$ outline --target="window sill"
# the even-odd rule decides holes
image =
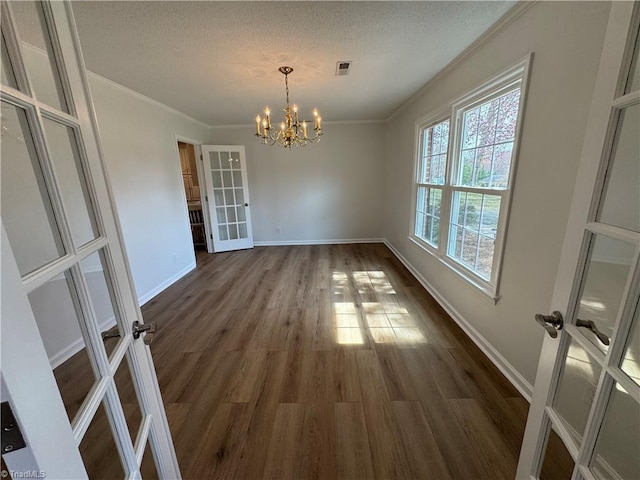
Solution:
[[[484,283],[480,281],[463,267],[453,260],[446,256],[442,257],[433,247],[421,239],[413,235],[409,235],[408,238],[410,241],[429,254],[441,264],[458,275],[479,292],[483,297],[495,305],[500,298],[493,286]]]

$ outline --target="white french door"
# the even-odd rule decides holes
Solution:
[[[104,166],[93,108],[70,2],[1,2],[2,125],[1,130],[2,311],[1,330],[2,402],[8,401],[18,422],[3,433],[3,459],[14,479],[41,476],[52,479],[99,478],[181,478],[149,349],[150,333],[141,316]],[[27,447],[6,440],[15,427],[20,429]]]
[[[517,472],[518,479],[539,478],[545,460],[553,457],[553,446],[548,440],[551,427],[557,433],[573,462],[573,471],[568,474],[574,479],[640,479],[640,59],[640,4],[636,2],[613,2],[593,98],[572,205],[551,307],[557,312],[535,318],[550,334],[545,336]]]
[[[245,150],[244,146],[224,145],[202,145],[202,151],[211,223],[214,252],[221,252],[233,250],[253,248],[253,239],[250,208],[249,192],[247,178]]]

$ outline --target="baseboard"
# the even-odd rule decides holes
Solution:
[[[85,347],[84,339],[79,338],[49,358],[52,370],[56,368],[65,362]],[[99,324],[99,331],[102,332],[111,328],[116,325],[115,316],[112,316]]]
[[[383,243],[386,241],[381,238],[360,238],[358,239],[330,239],[308,240],[297,240],[275,241],[258,241],[254,242],[254,246],[286,246],[288,245],[293,246],[335,244],[346,244],[369,243]]]
[[[187,274],[196,268],[196,264],[195,259],[194,261],[171,277],[154,288],[138,298],[139,306],[142,306],[164,290],[179,280]]]
[[[385,239],[384,243],[398,259],[412,274],[469,337],[491,361],[530,404],[534,388],[490,343],[452,306],[450,302],[433,287],[424,277],[392,244]]]

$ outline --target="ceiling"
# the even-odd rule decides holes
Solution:
[[[248,125],[267,104],[274,112],[283,107],[285,99],[284,78],[277,70],[280,65],[291,65],[295,70],[289,77],[291,102],[300,105],[301,117],[310,118],[313,107],[317,107],[325,121],[382,120],[388,116],[511,8],[516,1],[475,1],[459,2],[437,1],[312,2],[124,1],[74,1],[73,7],[87,69],[154,99],[209,125]],[[349,76],[335,76],[336,61],[353,61]]]

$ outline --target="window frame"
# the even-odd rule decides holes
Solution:
[[[495,304],[500,298],[499,291],[506,238],[520,147],[523,120],[524,120],[530,70],[533,54],[531,53],[513,65],[434,112],[418,120],[415,125],[414,171],[412,181],[412,202],[409,239],[457,274],[478,290]],[[463,125],[462,119],[465,112],[505,94],[518,86],[520,93],[511,162],[507,186],[503,189],[457,185],[453,180],[461,169],[461,148]],[[487,280],[448,254],[454,192],[466,192],[497,196],[501,199],[490,279]],[[423,135],[430,128],[449,119],[449,134],[444,185],[432,185],[419,182],[421,160],[423,153]],[[416,234],[417,199],[418,187],[442,188],[442,198],[440,210],[438,246],[434,246]]]
[[[413,181],[413,200],[411,234],[422,243],[426,245],[431,249],[438,250],[442,244],[442,213],[444,209],[445,196],[447,191],[450,163],[450,156],[452,124],[450,115],[448,111],[440,112],[427,118],[416,126],[416,157]],[[449,136],[447,144],[446,162],[444,180],[444,184],[438,184],[426,182],[420,182],[421,170],[421,159],[423,156],[424,134],[427,130],[440,124],[449,121]],[[440,222],[438,240],[438,246],[434,246],[425,239],[415,234],[416,219],[418,211],[417,198],[417,194],[420,187],[440,189],[442,193],[441,199],[440,216]]]

